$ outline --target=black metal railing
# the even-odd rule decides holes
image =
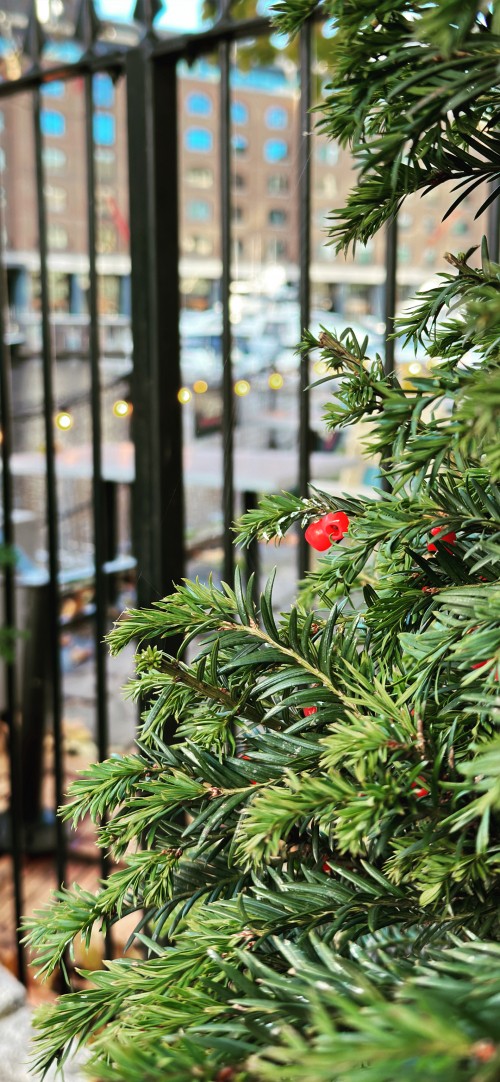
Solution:
[[[222,328],[222,402],[224,579],[231,580],[234,561],[231,527],[235,516],[234,449],[235,411],[231,313],[232,252],[230,146],[231,50],[235,43],[271,34],[270,20],[259,16],[238,20],[231,18],[231,5],[226,5],[214,25],[199,33],[162,37],[155,33],[156,3],[138,0],[134,21],[113,39],[96,15],[91,0],[81,0],[73,17],[73,39],[81,53],[75,61],[47,63],[43,54],[44,28],[37,20],[35,3],[30,1],[26,9],[24,40],[18,51],[25,69],[19,77],[0,82],[0,101],[23,94],[31,95],[35,149],[42,345],[46,529],[48,557],[46,589],[45,635],[48,641],[51,696],[50,710],[54,737],[54,807],[62,802],[64,785],[61,649],[58,459],[53,420],[56,404],[49,286],[45,164],[40,120],[42,88],[52,82],[83,80],[86,203],[87,213],[92,509],[94,553],[94,638],[96,685],[96,730],[99,757],[107,757],[109,746],[105,633],[109,625],[107,567],[111,556],[106,538],[107,511],[103,485],[110,480],[103,463],[98,295],[93,79],[102,71],[126,82],[132,303],[133,370],[130,389],[133,403],[132,436],[135,458],[132,506],[132,547],[137,566],[137,603],[145,606],[166,593],[183,574],[185,561],[182,421],[177,393],[180,385],[179,197],[178,62],[216,53],[219,73],[219,212],[222,273],[220,288]],[[22,787],[29,784],[30,772],[22,757],[23,731],[28,723],[19,700],[15,658],[7,662],[5,719],[8,728],[11,796],[3,842],[12,855],[16,927],[23,914],[23,857],[37,824],[24,821]],[[300,93],[297,178],[300,250],[299,259],[299,300],[301,328],[310,324],[311,186],[312,21],[301,32],[298,64]],[[14,543],[13,523],[11,365],[4,315],[9,309],[5,272],[0,265],[0,369],[2,486],[4,537],[7,546]],[[297,488],[305,495],[310,477],[309,359],[304,354],[300,360]],[[386,364],[394,366],[394,346],[389,338],[396,304],[397,232],[395,223],[388,228],[385,284]],[[9,566],[4,572],[4,619],[9,626],[16,627],[16,574]],[[62,883],[66,879],[67,845],[63,826],[57,821],[53,838],[57,880]],[[299,543],[299,575],[307,568],[307,552],[302,538]],[[18,972],[24,979],[25,961],[18,933]],[[491,226],[497,249],[498,221]],[[256,546],[248,558],[257,566]]]

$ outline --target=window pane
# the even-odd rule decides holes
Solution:
[[[94,156],[100,179],[114,180],[116,172],[116,158],[115,151],[99,147],[96,147]]]
[[[59,137],[65,134],[65,118],[62,113],[50,110],[42,110],[40,116],[41,132],[46,136],[52,136]]]
[[[67,193],[64,188],[52,185],[45,185],[44,192],[49,211],[62,212],[66,208],[67,200]]]
[[[190,200],[187,205],[187,212],[189,220],[198,221],[207,221],[211,219],[212,215],[212,210],[211,206],[208,202],[201,200]]]
[[[276,162],[286,160],[288,156],[288,144],[282,140],[267,140],[264,146],[264,157],[267,162]]]
[[[210,256],[213,252],[213,243],[211,239],[207,237],[188,235],[183,238],[182,245],[183,252],[187,254],[196,254],[202,256]]]
[[[115,142],[115,119],[112,114],[102,113],[97,113],[94,117],[93,130],[95,143],[102,146],[112,146]]]
[[[213,139],[212,134],[208,129],[202,128],[191,128],[186,132],[185,141],[186,148],[191,151],[208,152],[212,149]]]
[[[49,225],[47,229],[47,239],[49,247],[59,250],[65,249],[68,244],[68,235],[67,231],[63,226],[57,225]]]
[[[278,226],[282,226],[286,224],[287,219],[287,215],[285,211],[280,209],[270,209],[268,216],[268,220],[270,225]]]
[[[337,144],[331,142],[325,143],[319,142],[316,153],[317,161],[321,164],[333,166],[337,164],[339,156],[339,148]]]
[[[60,99],[64,96],[65,90],[65,84],[61,81],[57,80],[57,81],[47,83],[41,86],[41,92],[44,97],[48,97]]]
[[[65,152],[55,147],[44,147],[42,153],[44,165],[49,172],[59,171],[63,169],[66,164],[66,156]]]
[[[231,115],[233,123],[238,124],[246,124],[248,121],[248,115],[249,115],[247,106],[243,102],[237,101],[233,101],[231,108]]]
[[[112,107],[114,103],[115,93],[113,82],[111,78],[103,73],[95,76],[93,80],[93,100],[95,105],[106,108]]]
[[[288,192],[288,177],[278,174],[272,174],[267,179],[267,190],[269,194],[282,194]]]
[[[275,263],[279,262],[280,259],[287,259],[287,247],[286,242],[280,239],[273,238],[267,242],[266,248],[266,252],[268,260]]]
[[[243,136],[238,134],[232,135],[231,143],[233,151],[238,155],[242,155],[246,153],[248,149],[248,140]]]
[[[287,112],[283,107],[275,106],[268,109],[265,116],[267,126],[272,129],[285,129],[288,125],[288,116]]]
[[[187,99],[187,110],[190,116],[191,115],[209,116],[212,111],[212,103],[210,98],[208,95],[201,93],[191,93]]]
[[[203,189],[209,188],[213,186],[213,173],[211,169],[204,167],[191,167],[186,170],[186,183],[192,187]]]

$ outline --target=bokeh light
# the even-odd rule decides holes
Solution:
[[[62,431],[67,431],[71,429],[74,423],[74,419],[72,415],[66,410],[61,410],[56,414],[55,419],[55,423],[58,428]]]
[[[177,396],[178,400],[181,404],[187,404],[191,400],[192,396],[191,391],[186,387],[181,387],[178,392]]]
[[[278,390],[282,388],[284,383],[284,379],[282,375],[278,372],[274,372],[269,376],[268,383],[269,387],[274,390]]]

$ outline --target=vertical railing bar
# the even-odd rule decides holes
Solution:
[[[104,760],[108,755],[108,722],[106,676],[107,669],[106,662],[107,652],[104,640],[106,629],[106,580],[104,570],[105,553],[104,542],[104,521],[102,462],[101,392],[100,383],[100,351],[98,317],[98,286],[96,256],[97,237],[95,185],[93,76],[89,73],[85,78],[85,138],[87,194],[89,281],[89,350],[91,381],[92,463],[92,491],[95,568],[94,577],[95,601],[95,616],[94,625],[95,639],[97,743],[99,759]],[[109,861],[103,852],[101,860],[103,875],[108,875]]]
[[[135,481],[133,489],[133,540],[138,569],[137,600],[142,607],[165,595],[184,575],[184,516],[181,406],[178,399],[180,380],[180,302],[179,271],[177,74],[175,57],[161,57],[156,63],[146,42],[140,49],[131,50],[126,59],[130,216],[132,326],[133,344],[133,398],[134,406],[132,435],[135,446]],[[176,730],[175,719],[171,718],[165,725],[164,740],[171,740]],[[175,652],[180,643],[170,639],[169,649]]]
[[[155,333],[158,321],[158,311],[154,284],[156,278],[154,161],[151,161],[154,144],[154,120],[153,113],[154,91],[149,47],[145,44],[139,49],[130,51],[126,59],[127,117],[127,132],[131,261],[131,318],[133,345],[133,364],[131,386],[134,407],[131,426],[135,457],[135,477],[132,495],[132,527],[134,551],[138,561],[137,604],[142,607],[161,596],[160,567],[161,508],[156,506],[160,483],[160,457],[159,434],[151,399],[159,377]],[[139,170],[136,163],[139,158],[145,165]]]
[[[227,582],[232,582],[234,570],[234,551],[232,529],[234,517],[234,403],[230,309],[231,263],[231,184],[230,151],[231,144],[230,85],[231,45],[225,40],[219,47],[220,83],[220,113],[219,136],[221,242],[221,256],[222,264],[221,281],[222,333],[221,344],[223,369],[222,378],[222,396],[223,412],[222,427],[223,449],[223,473],[224,577]]]
[[[498,197],[489,205],[487,219],[487,232],[489,256],[492,261],[497,262],[500,255],[500,201]],[[494,187],[491,184],[490,188]]]
[[[23,805],[22,798],[21,747],[18,716],[15,646],[15,640],[12,644],[12,657],[5,662],[6,708],[6,720],[9,744],[10,804],[6,822],[10,825],[9,840],[12,856],[14,899],[14,911],[16,930],[17,975],[22,982],[26,983],[26,963],[22,941],[21,924],[23,913],[22,864],[23,845],[22,826]],[[10,549],[15,542],[12,517],[13,497],[10,458],[12,451],[12,413],[10,352],[5,343],[5,327],[4,316],[7,300],[7,290],[2,247],[0,243],[0,406],[2,475],[3,529],[4,544]],[[15,569],[13,563],[7,562],[4,568],[4,625],[14,637],[16,628]]]
[[[301,29],[299,44],[300,90],[299,125],[299,181],[298,185],[299,215],[299,260],[300,266],[299,297],[301,333],[310,326],[310,284],[311,150],[312,60],[312,22],[308,19]],[[299,400],[299,466],[298,475],[299,493],[302,498],[307,496],[310,477],[310,408],[309,393],[306,389],[309,383],[309,353],[300,353]],[[308,568],[309,550],[302,531],[299,538],[298,563],[299,576],[303,577]]]
[[[395,342],[392,336],[395,328],[395,317],[397,298],[397,249],[398,237],[397,218],[393,217],[388,223],[386,229],[386,274],[384,304],[384,314],[385,330],[384,334],[385,344],[385,361],[384,368],[386,376],[392,375],[395,369]]]
[[[398,228],[397,216],[393,216],[386,225],[386,272],[384,302],[384,317],[385,329],[384,334],[385,356],[384,367],[385,375],[389,377],[395,373],[395,341],[392,336],[395,329],[395,318],[397,299],[397,262]],[[381,484],[384,491],[391,491],[391,486],[389,479],[383,477]]]
[[[49,314],[49,289],[47,259],[48,255],[44,185],[43,146],[40,120],[41,106],[41,97],[39,88],[34,94],[34,135],[40,266],[43,392],[44,396],[44,423],[46,467],[47,531],[48,540],[49,564],[47,630],[51,664],[54,755],[55,805],[56,809],[62,804],[64,784],[62,745],[62,690],[59,637],[59,598],[58,577],[59,565],[58,542],[58,512],[56,462],[53,421],[54,411],[54,400],[51,337]],[[66,858],[64,830],[61,818],[56,815],[56,871],[59,884],[64,883]]]

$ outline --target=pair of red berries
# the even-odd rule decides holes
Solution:
[[[456,540],[456,532],[451,531],[439,537],[439,542],[442,543],[448,542],[448,545],[445,546],[449,552],[451,550],[449,546],[454,544]],[[431,535],[436,536],[442,533],[442,527],[438,527],[431,528]],[[427,546],[428,551],[432,553],[438,551],[435,543],[431,542]]]
[[[349,517],[342,511],[327,513],[321,518],[311,523],[307,528],[305,532],[305,539],[316,551],[326,551],[334,542],[342,540],[349,527]]]

